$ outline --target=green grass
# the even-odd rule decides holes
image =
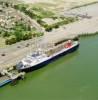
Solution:
[[[32,19],[36,19],[43,18],[50,17],[54,16],[54,12],[50,11],[52,10],[46,9],[44,7],[36,6],[32,5],[34,4],[30,5],[32,4],[28,5],[30,4],[17,4],[19,5],[15,5],[14,8],[23,12],[27,15],[31,17]],[[30,7],[30,8],[28,11],[27,9]]]
[[[42,7],[47,8],[56,6],[55,5],[55,4],[43,3],[36,3],[32,5],[35,7]]]

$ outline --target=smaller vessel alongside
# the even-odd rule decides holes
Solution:
[[[64,42],[52,45],[46,49],[39,48],[34,52],[30,55],[29,55],[25,58],[24,58],[16,65],[16,69],[19,71],[23,71],[27,72],[31,71],[36,70],[43,67],[54,60],[56,60],[58,58],[67,54],[76,51],[79,46],[79,41],[67,40],[69,41],[64,41]]]
[[[2,87],[6,85],[7,85],[7,84],[12,82],[12,80],[6,76],[2,76],[1,78],[0,76],[0,87]]]
[[[25,72],[20,72],[20,73],[16,70],[11,70],[11,71],[4,69],[0,71],[0,87],[2,87],[8,84],[9,83],[16,81],[16,80],[21,78],[22,80],[24,78]]]

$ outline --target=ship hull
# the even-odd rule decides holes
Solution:
[[[19,70],[21,71],[30,72],[41,68],[44,67],[46,66],[44,65],[47,65],[51,62],[55,60],[56,60],[62,56],[64,56],[73,52],[77,50],[79,46],[79,44],[70,49],[64,52],[53,57],[52,58],[45,61],[41,63],[34,66],[27,68]]]
[[[8,79],[2,82],[0,82],[0,87],[2,87],[12,82],[12,80]]]

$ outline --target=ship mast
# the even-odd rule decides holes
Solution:
[[[38,52],[39,48],[41,48],[42,36],[40,37],[35,37],[34,40],[34,52],[38,51],[36,52]]]

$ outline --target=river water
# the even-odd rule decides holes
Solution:
[[[80,38],[80,46],[78,50],[77,51],[73,53],[63,57],[55,61],[43,68],[39,70],[29,73],[26,75],[26,79],[22,81],[19,81],[17,85],[14,86],[8,85],[0,89],[0,100],[98,100],[98,35],[95,36],[83,38]]]

